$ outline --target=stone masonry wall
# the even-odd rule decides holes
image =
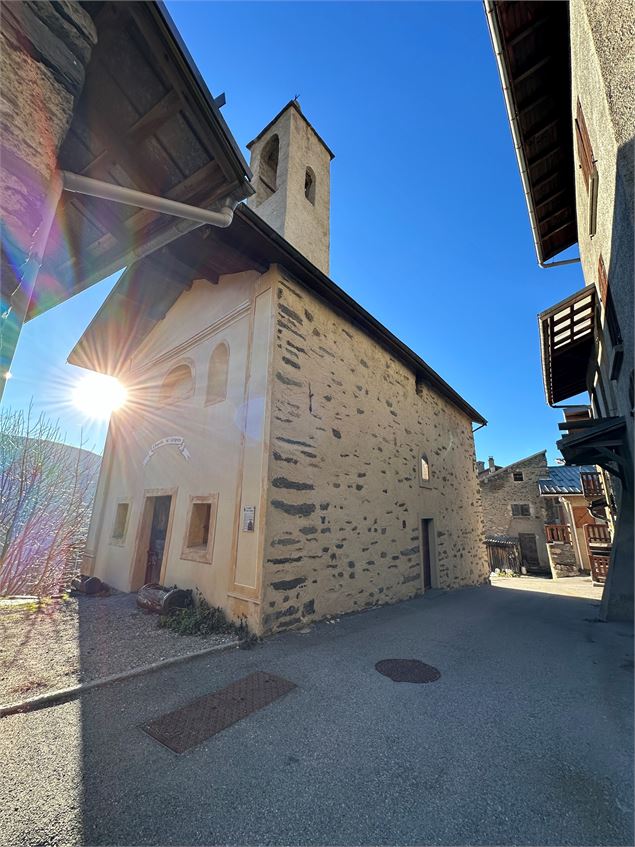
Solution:
[[[574,548],[571,544],[558,542],[553,542],[548,545],[548,553],[551,572],[554,579],[579,575],[579,569]]]
[[[2,281],[2,313],[6,314],[10,298],[21,280],[21,273],[34,248],[35,235],[42,220],[45,202],[56,166],[57,153],[71,122],[75,100],[83,86],[86,67],[96,40],[96,32],[90,16],[77,2],[63,0],[59,2],[5,2],[0,5],[0,76],[2,80],[0,102],[0,208],[2,223],[1,277]],[[1,334],[0,365],[9,367],[22,319],[17,323],[5,319]]]
[[[538,480],[547,477],[547,462],[545,452],[533,455],[479,479],[483,508],[484,524],[486,534],[511,536],[517,537],[519,533],[536,534],[539,560],[544,567],[548,567],[548,561],[544,525],[546,518],[544,499],[539,494]],[[513,517],[511,507],[513,503],[530,505],[531,517]],[[524,477],[522,482],[513,481],[513,471],[522,471]]]
[[[431,519],[432,587],[450,588],[484,582],[488,575],[470,420],[452,404],[426,385],[417,392],[414,374],[366,335],[309,292],[282,276],[277,289],[277,323],[274,349],[268,499],[263,575],[263,630],[267,632],[309,620],[409,598],[423,590],[420,539],[421,519]],[[417,475],[420,452],[426,451],[431,467],[431,485],[422,488]]]

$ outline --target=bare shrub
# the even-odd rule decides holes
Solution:
[[[59,593],[79,571],[91,512],[100,460],[94,453],[65,444],[58,425],[42,414],[34,421],[31,409],[27,412],[0,409],[0,595],[33,594],[41,596]]]

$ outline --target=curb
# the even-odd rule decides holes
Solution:
[[[56,704],[73,700],[87,691],[139,676],[145,675],[164,668],[210,654],[223,652],[241,645],[244,641],[236,639],[223,644],[216,645],[183,655],[161,660],[151,664],[83,683],[67,688],[58,690],[24,700],[16,703],[0,706],[0,719],[18,713],[34,711]]]

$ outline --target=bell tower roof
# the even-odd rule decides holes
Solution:
[[[256,191],[246,202],[252,209],[317,267],[326,274],[329,269],[330,221],[330,166],[334,155],[306,118],[297,100],[291,100],[248,145],[251,155],[252,185]]]
[[[278,120],[289,108],[294,108],[301,117],[312,132],[328,153],[331,161],[335,158],[335,155],[312,125],[304,115],[301,108],[299,100],[293,99],[288,102],[270,121],[258,134],[258,135],[246,145],[247,149],[251,150],[252,146],[261,139]]]

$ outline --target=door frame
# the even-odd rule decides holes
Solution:
[[[170,496],[171,500],[162,562],[159,582],[163,584],[166,573],[178,488],[144,489],[141,511],[137,529],[134,551],[130,567],[128,583],[130,591],[136,591],[144,584],[147,556],[147,552],[150,536],[154,506],[153,499],[162,496]]]
[[[419,522],[418,526],[419,534],[419,553],[421,573],[421,591],[423,594],[427,590],[439,588],[439,581],[437,557],[436,540],[435,518],[427,514],[419,514],[418,518]],[[426,589],[424,583],[425,579],[424,574],[423,549],[422,539],[423,525],[423,521],[427,521],[428,533],[428,545],[430,557],[430,566],[431,584],[430,589]]]

